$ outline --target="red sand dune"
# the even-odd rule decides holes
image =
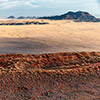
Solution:
[[[0,55],[0,100],[100,100],[100,53],[98,52],[90,52],[92,53],[86,52],[77,53],[75,52],[71,52],[67,53],[56,53],[48,54],[34,55],[14,54],[10,54]]]

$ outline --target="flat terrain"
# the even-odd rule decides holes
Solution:
[[[74,22],[66,20],[58,21],[40,20],[35,20],[35,21],[46,22],[50,23],[49,24],[43,25],[19,25],[9,26],[11,25],[5,26],[6,25],[0,26],[0,54],[7,53],[22,53],[30,54],[49,53],[55,52],[78,51],[100,51],[100,23],[89,23],[83,22],[77,23],[79,22]],[[34,20],[14,20],[10,21],[8,20],[5,22],[17,22],[34,21]],[[5,21],[0,21],[3,22]]]

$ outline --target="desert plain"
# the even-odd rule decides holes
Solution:
[[[100,100],[100,45],[100,24],[99,22],[95,23],[91,22],[75,22],[68,20],[52,20],[37,19],[33,20],[8,20],[4,21],[4,20],[0,21],[0,23],[22,23],[35,21],[34,22],[44,23],[45,22],[50,24],[40,24],[18,25],[1,25],[0,28],[0,100]]]
[[[0,23],[3,22],[27,22],[34,21],[43,22],[47,22],[50,24],[40,25],[33,25],[35,24],[29,25],[1,25],[0,28],[0,54],[11,53],[16,53],[35,54],[45,53],[64,52],[70,52],[74,51],[78,52],[85,51],[91,52],[92,51],[100,51],[100,24],[99,22],[95,23],[91,22],[75,22],[68,20],[57,20],[59,21],[49,20],[36,19],[32,20],[5,20],[7,21],[1,20]]]

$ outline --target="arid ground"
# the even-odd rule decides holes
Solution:
[[[0,100],[100,100],[100,45],[100,23],[92,23],[80,22],[82,23],[65,20],[59,21],[40,20],[36,20],[34,21],[43,22],[47,22],[50,24],[40,25],[32,25],[1,25],[0,28]],[[9,22],[20,22],[20,20],[13,20]],[[31,20],[21,20],[21,22],[26,21],[33,21]],[[10,20],[6,20],[7,23]],[[94,51],[96,52],[91,52]]]
[[[90,52],[92,53],[84,53],[86,52],[79,53],[71,52],[69,53],[57,53],[49,54],[35,55],[11,54],[1,55],[0,58],[0,100],[100,100],[100,53]]]
[[[100,41],[100,24],[99,22],[95,23],[89,22],[88,23],[84,22],[75,22],[66,20],[58,21],[40,20],[36,20],[34,21],[47,22],[50,24],[42,25],[16,25],[8,26],[10,25],[4,26],[6,25],[0,26],[0,54],[11,53],[24,53],[28,54],[49,53],[55,52],[78,51],[100,51],[100,45],[99,47]],[[11,21],[10,19],[10,22],[24,22],[33,21],[31,20],[13,20]],[[8,21],[5,22],[9,22],[9,19]],[[3,22],[5,21],[0,21]]]

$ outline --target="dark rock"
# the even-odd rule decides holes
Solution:
[[[22,16],[21,16],[16,19],[26,19],[26,17]]]
[[[62,19],[67,20],[74,20],[76,22],[100,22],[100,19],[95,17],[96,16],[93,16],[87,12],[77,11],[79,12],[69,12],[65,14],[61,15],[57,16],[59,15],[55,16],[44,17],[40,17],[37,19],[44,19],[57,20],[64,20]]]
[[[8,19],[16,19],[16,17],[14,16],[9,16]]]
[[[37,17],[33,16],[33,17],[28,16],[28,17],[25,18],[28,19],[35,19]]]

